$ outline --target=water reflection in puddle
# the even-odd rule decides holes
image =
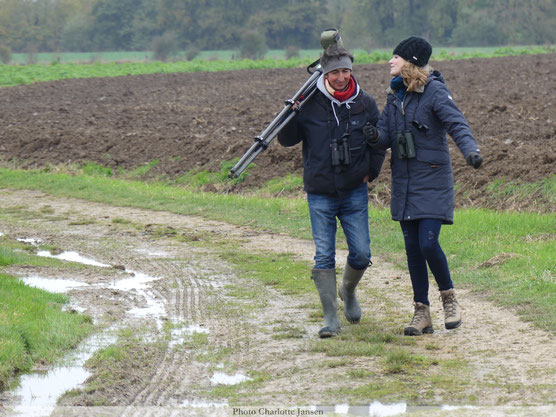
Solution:
[[[94,286],[98,288],[111,288],[127,292],[131,291],[135,291],[146,299],[147,307],[138,307],[128,310],[129,315],[139,318],[153,318],[159,329],[163,326],[161,320],[165,315],[165,308],[163,303],[155,297],[147,284],[160,278],[150,276],[140,272],[124,269],[129,274],[133,277],[118,280],[109,285],[99,284]],[[105,267],[111,267],[111,265],[102,263],[90,258],[85,257],[74,251],[67,251],[57,255],[52,255],[51,251],[38,251],[37,255],[40,256],[53,258],[80,263],[92,266]],[[64,283],[57,284],[58,280],[49,280],[49,282],[43,281],[43,288],[50,291],[57,292],[58,285],[64,285]],[[75,288],[75,287],[66,289],[68,291]]]
[[[46,373],[38,373],[23,375],[20,380],[20,386],[12,393],[17,400],[17,404],[11,407],[19,415],[33,417],[49,416],[54,409],[58,399],[63,393],[80,385],[91,375],[83,366],[85,362],[97,351],[117,341],[110,330],[104,333],[94,335],[80,344],[78,348],[63,360],[64,365],[53,369]]]
[[[35,245],[37,245],[43,241],[41,239],[29,238],[18,238],[17,241],[24,243]]]
[[[369,416],[376,417],[386,417],[397,416],[405,414],[407,410],[407,406],[405,403],[387,404],[383,404],[377,401],[375,401],[369,405],[353,406],[345,404],[340,404],[328,407],[311,407],[310,410],[315,411],[332,412],[336,414]]]
[[[194,408],[218,408],[227,407],[229,403],[225,402],[216,403],[214,402],[209,402],[198,400],[186,400],[179,406],[181,407],[185,407],[185,408],[189,407]]]
[[[132,277],[116,281],[109,287],[112,288],[123,291],[130,291],[134,290],[146,300],[147,307],[135,307],[127,311],[129,314],[137,318],[152,318],[160,330],[162,327],[162,319],[166,314],[165,306],[161,300],[157,299],[150,289],[150,286],[146,284],[153,281],[159,280],[160,278],[150,276],[140,272],[128,270],[124,270],[133,276]]]
[[[211,385],[234,385],[253,379],[251,378],[237,372],[235,375],[229,375],[225,373],[221,372],[215,372],[210,379]]]
[[[51,292],[60,293],[65,293],[76,288],[89,286],[89,284],[82,282],[73,280],[57,279],[53,279],[45,278],[37,276],[28,276],[30,277],[21,278],[21,281],[26,285],[44,290]]]
[[[210,332],[207,328],[196,325],[189,325],[191,326],[180,327],[176,327],[171,330],[171,336],[170,347],[172,347],[185,343],[186,339],[196,333],[208,334]]]
[[[55,369],[45,375],[35,374],[25,375],[21,377],[21,387],[13,394],[18,397],[19,404],[12,409],[19,415],[39,417],[42,416],[49,416],[55,407],[58,397],[68,390],[74,388],[83,383],[90,374],[83,367],[68,367]]]
[[[44,251],[38,251],[37,254],[39,256],[54,258],[62,260],[70,261],[84,264],[93,266],[106,267],[110,267],[110,265],[101,263],[94,260],[90,258],[82,257],[79,253],[72,251],[63,252],[57,255],[52,255],[51,251],[42,250]]]

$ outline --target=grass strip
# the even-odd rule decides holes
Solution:
[[[92,328],[91,320],[88,316],[62,311],[62,307],[68,302],[67,297],[27,286],[18,279],[0,272],[0,391],[6,389],[12,377],[17,373],[30,371],[36,364],[46,365],[53,363],[68,350],[76,346],[78,342],[90,332]],[[5,259],[0,254],[0,260]]]
[[[449,261],[456,286],[465,285],[478,291],[487,292],[497,303],[511,307],[540,328],[556,332],[556,292],[554,256],[556,252],[556,216],[548,214],[504,212],[476,209],[456,210],[455,225],[443,228],[440,239]],[[239,225],[247,225],[255,229],[287,234],[304,239],[311,239],[311,231],[306,201],[301,198],[269,198],[191,191],[159,183],[148,183],[82,175],[73,175],[35,171],[0,169],[0,183],[9,188],[41,190],[53,195],[79,198],[116,206],[128,206],[154,210],[162,210],[185,215],[195,215]],[[402,234],[396,222],[391,221],[388,210],[375,208],[369,210],[373,253],[395,262],[405,269]],[[339,246],[344,245],[339,232]]]
[[[218,59],[214,60],[200,59],[189,61],[165,62],[154,61],[148,62],[97,62],[86,64],[67,62],[60,63],[55,58],[51,64],[3,65],[0,74],[0,86],[10,86],[65,79],[82,78],[109,77],[162,73],[197,72],[204,71],[208,72],[251,69],[294,68],[309,66],[319,56],[320,52],[316,50],[312,58],[293,58],[287,59],[267,58],[258,60],[242,59]],[[432,56],[432,60],[447,60],[477,58],[488,58],[513,55],[538,54],[555,53],[554,46],[534,46],[526,48],[516,48],[508,47],[491,50],[476,50],[462,49],[461,54],[457,49],[443,50]],[[364,52],[355,52],[355,59],[357,64],[364,64],[386,62],[391,58],[391,51],[378,50],[370,53]]]
[[[59,266],[65,263],[56,259],[40,257],[25,252],[29,246],[0,235],[0,391],[6,389],[16,374],[30,371],[35,366],[55,363],[57,359],[70,349],[74,348],[93,328],[91,317],[62,310],[69,301],[68,297],[27,286],[17,278],[1,272],[3,268],[14,265],[33,266]],[[78,267],[70,264],[69,268]]]

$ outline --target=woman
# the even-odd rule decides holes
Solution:
[[[368,144],[379,149],[391,148],[392,191],[391,202],[391,212],[393,220],[399,221],[403,232],[409,271],[413,288],[415,312],[410,324],[404,331],[404,335],[419,335],[433,332],[428,295],[428,265],[438,285],[444,309],[446,329],[453,329],[462,325],[461,309],[456,299],[446,257],[438,241],[442,224],[453,224],[454,187],[451,161],[445,133],[449,133],[469,164],[477,169],[482,162],[478,147],[465,118],[454,102],[441,74],[427,65],[433,49],[427,40],[419,37],[411,37],[404,40],[394,49],[392,58],[389,62],[391,79],[386,104],[376,128],[371,125],[365,125],[364,132]]]

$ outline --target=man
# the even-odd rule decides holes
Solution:
[[[350,323],[359,323],[361,316],[361,309],[354,291],[371,260],[368,218],[368,183],[378,176],[384,159],[384,152],[367,146],[362,130],[366,123],[377,124],[379,112],[374,99],[360,88],[352,74],[353,55],[337,43],[326,47],[320,60],[323,72],[317,83],[317,91],[299,110],[291,121],[278,133],[278,141],[284,146],[293,146],[301,141],[304,166],[304,188],[307,194],[313,237],[316,247],[315,264],[311,274],[320,297],[324,314],[324,325],[318,333],[321,338],[336,336],[340,330],[337,312],[335,259],[335,240],[338,218],[344,231],[349,250],[347,261],[338,294],[344,302],[344,315]]]

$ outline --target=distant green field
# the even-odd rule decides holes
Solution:
[[[73,52],[61,53],[38,53],[31,56],[25,53],[13,53],[11,59],[11,64],[22,65],[31,62],[43,64],[49,64],[54,62],[63,63],[83,63],[139,62],[146,62],[153,61],[153,54],[149,51],[114,51],[112,52],[89,52],[77,53]],[[506,50],[516,53],[543,53],[555,51],[555,46],[512,46],[508,47],[435,47],[434,56],[447,54],[458,56],[474,55],[478,54],[495,55],[501,51]],[[229,50],[201,51],[195,60],[231,60],[239,57],[239,51]],[[321,52],[316,49],[303,49],[299,51],[299,58],[316,59]],[[265,57],[273,59],[285,59],[285,50],[269,50]],[[393,49],[375,49],[371,51],[366,51],[362,49],[353,49],[355,54],[370,54],[376,52],[390,54]],[[186,51],[182,51],[174,58],[178,60],[184,60]]]
[[[270,51],[263,60],[236,59],[234,51],[205,51],[192,61],[177,59],[171,62],[162,62],[151,60],[147,52],[118,52],[98,54],[39,54],[37,58],[45,63],[10,65],[0,65],[0,86],[10,86],[74,78],[92,78],[161,73],[240,70],[247,69],[295,68],[308,66],[320,55],[318,50],[303,50],[297,58],[284,59],[284,51]],[[439,48],[433,55],[432,60],[443,60],[473,58],[478,57],[485,58],[510,55],[556,53],[555,46],[537,46],[535,47],[493,48]],[[360,50],[354,50],[355,58],[357,64],[379,63],[388,61],[392,55],[390,50],[376,50],[370,53]]]

